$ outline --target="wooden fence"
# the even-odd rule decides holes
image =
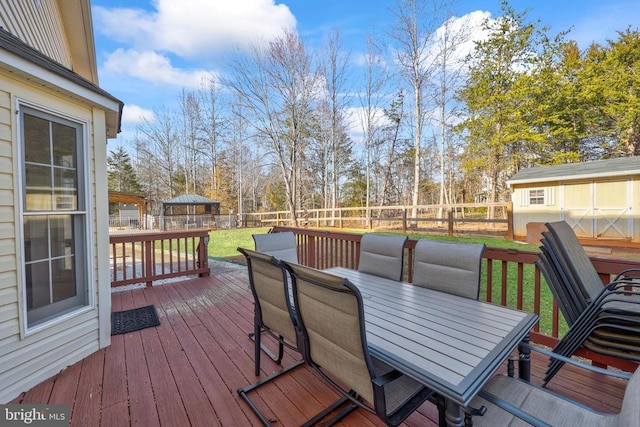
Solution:
[[[531,334],[532,341],[552,348],[566,329],[566,325],[552,296],[539,270],[534,264],[538,257],[537,252],[487,247],[483,256],[486,262],[483,267],[483,280],[480,298],[490,302],[539,314],[540,321],[534,328]],[[356,269],[359,261],[359,247],[361,235],[349,233],[286,227],[273,227],[273,232],[291,231],[296,235],[299,263],[321,269],[339,266]],[[609,282],[612,275],[629,268],[640,268],[640,263],[634,260],[592,257],[592,262],[605,283]],[[592,360],[594,364],[601,366],[612,366],[632,372],[638,367],[636,363],[591,352],[582,348],[575,354]],[[408,239],[406,246],[403,280],[411,282],[413,277],[413,257],[416,240]],[[540,331],[540,324],[548,325],[549,335]],[[516,286],[508,285],[515,282]]]
[[[385,206],[366,209],[362,207],[353,208],[313,209],[298,211],[294,219],[290,211],[263,212],[238,215],[238,226],[249,226],[255,224],[267,226],[330,227],[341,228],[385,229],[403,231],[437,231],[450,235],[458,233],[481,233],[499,234],[512,238],[513,211],[511,203],[467,203],[451,205],[417,205],[417,217],[410,216],[414,206]]]

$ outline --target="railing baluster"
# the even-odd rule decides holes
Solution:
[[[196,274],[203,276],[210,275],[207,258],[208,230],[204,229],[188,231],[152,233],[139,233],[127,235],[121,234],[110,236],[113,275],[111,281],[112,287],[138,283],[146,283],[148,287],[155,281],[168,278]],[[120,259],[123,265],[117,264]],[[159,257],[155,249],[160,251]],[[173,264],[177,258],[177,264]],[[168,251],[168,255],[164,253]]]

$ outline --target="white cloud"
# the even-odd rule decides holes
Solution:
[[[204,70],[194,70],[186,71],[173,67],[169,58],[152,51],[142,51],[118,49],[109,55],[104,64],[104,69],[108,72],[116,74],[122,74],[134,77],[157,84],[164,84],[196,88],[201,86],[204,81],[213,77],[215,73]]]
[[[185,58],[209,56],[238,47],[245,47],[252,43],[270,39],[275,35],[280,34],[283,28],[295,28],[296,19],[285,4],[274,4],[274,0],[235,0],[231,1],[209,0],[158,0],[151,3],[155,9],[151,11],[128,8],[108,8],[97,6],[93,9],[95,28],[114,40],[131,45],[139,50],[160,50],[170,52]]]
[[[125,104],[124,109],[123,107],[122,122],[124,124],[133,124],[133,125],[142,123],[146,121],[151,121],[155,120],[155,114],[150,110],[145,109],[137,105],[133,104]]]

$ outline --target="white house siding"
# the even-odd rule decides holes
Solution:
[[[55,0],[2,0],[0,4],[0,26],[11,33],[30,46],[69,69],[72,69],[71,57],[66,40],[59,10]]]
[[[105,191],[106,174],[104,164],[96,167],[94,155],[98,155],[100,163],[106,163],[106,151],[104,110],[61,98],[59,94],[19,80],[0,70],[0,175],[0,192],[8,197],[0,197],[0,403],[8,402],[24,391],[50,377],[70,365],[109,344],[108,332],[99,333],[99,319],[105,332],[110,330],[109,322],[110,302],[108,272],[108,256],[103,247],[95,251],[97,239],[96,223],[103,227],[105,236],[107,228],[96,209],[106,204],[106,191],[104,197],[104,203],[95,198],[96,187],[100,187],[99,192]],[[18,149],[16,144],[15,109],[17,98],[37,105],[85,121],[89,124],[91,135],[102,135],[102,137],[90,137],[88,150],[91,156],[90,164],[87,170],[90,175],[90,180],[92,228],[89,232],[94,248],[91,269],[91,285],[93,306],[71,314],[54,323],[26,334],[20,306],[21,294],[21,244],[18,240],[21,232],[16,212],[13,207],[19,202],[13,187],[17,185],[16,172],[18,166],[15,154]],[[96,139],[102,146],[96,151],[93,147]],[[102,280],[102,290],[98,284],[98,279]]]

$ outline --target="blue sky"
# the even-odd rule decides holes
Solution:
[[[338,29],[353,58],[364,51],[364,42],[367,32],[373,30],[385,35],[393,18],[389,10],[395,1],[363,0],[231,0],[92,0],[95,41],[101,87],[125,102],[123,132],[118,138],[118,143],[128,144],[138,123],[144,118],[153,118],[152,110],[161,106],[171,107],[175,104],[182,89],[195,90],[203,77],[224,73],[230,53],[278,34],[282,28],[295,28],[311,49],[321,47],[329,29]],[[640,3],[636,0],[511,0],[510,5],[517,11],[529,10],[529,20],[542,19],[542,25],[550,26],[552,34],[572,28],[568,36],[584,48],[592,42],[604,43],[608,39],[616,38],[616,31],[640,26]],[[500,0],[459,0],[454,6],[455,16],[498,17],[500,10]]]

